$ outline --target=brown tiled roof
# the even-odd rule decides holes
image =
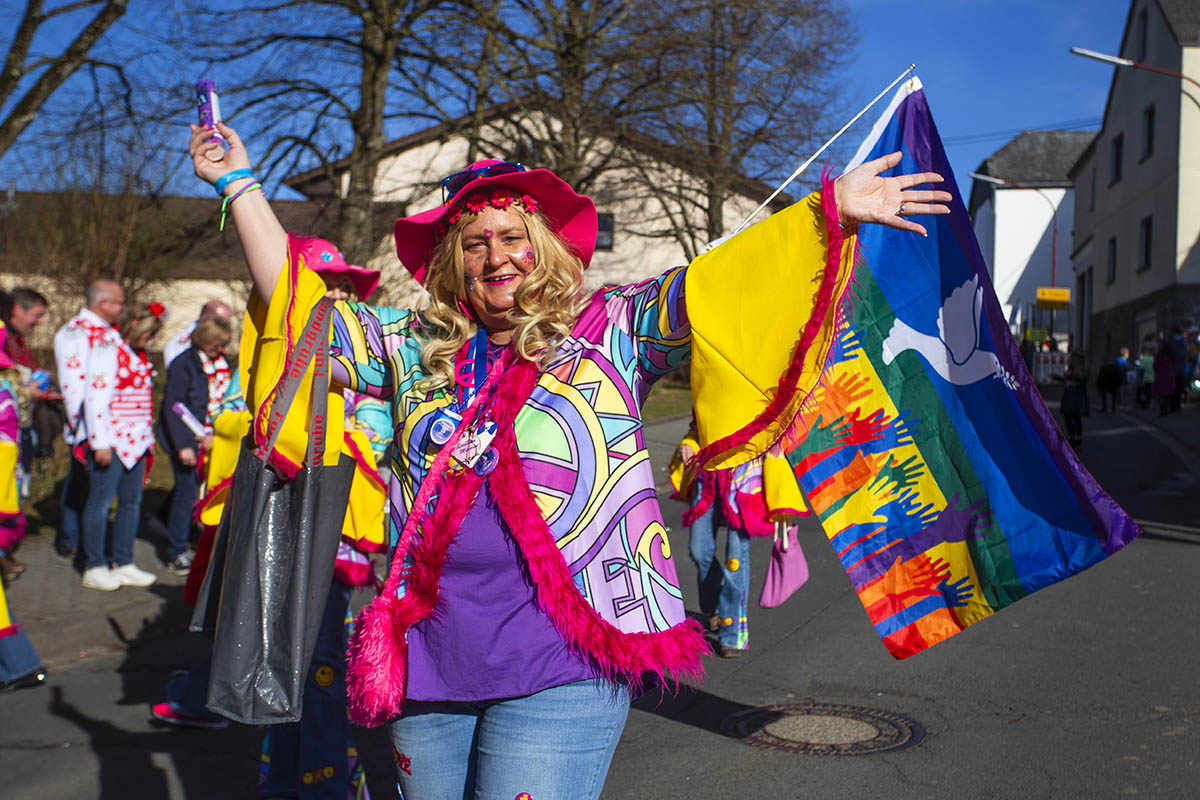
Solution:
[[[1096,136],[1095,131],[1053,130],[1032,130],[1023,132],[983,161],[975,172],[994,177],[1037,186],[1070,184],[1069,171],[1081,154]]]
[[[238,280],[248,277],[235,226],[227,224],[223,233],[217,230],[220,202],[216,197],[171,196],[145,199],[136,223],[135,246],[126,259],[141,259],[137,273],[155,280],[191,279]],[[123,216],[117,210],[110,214],[87,212],[84,208],[117,208],[121,197],[71,193],[17,192],[13,206],[0,204],[0,273],[35,274],[47,270],[46,259],[63,258],[67,252],[79,252],[81,247],[56,246],[73,230],[78,230],[82,219],[117,225]],[[333,202],[273,200],[271,204],[284,228],[336,241],[337,209]],[[382,240],[398,212],[391,204],[381,204],[377,218]],[[101,274],[112,274],[101,256],[94,260]]]
[[[1072,186],[1071,169],[1097,136],[1096,131],[1034,130],[1023,132],[983,161],[974,172],[1027,186],[1043,188]],[[971,216],[992,195],[993,185],[976,180],[972,184],[968,207]]]

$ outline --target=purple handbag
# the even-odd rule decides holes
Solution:
[[[809,574],[808,566],[797,537],[797,525],[778,521],[775,524],[774,542],[759,603],[761,607],[778,607],[808,580]]]

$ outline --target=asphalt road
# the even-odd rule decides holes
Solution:
[[[1200,410],[1190,409],[1160,428],[1145,412],[1088,417],[1082,456],[1101,484],[1145,525],[1147,533],[1112,558],[1081,575],[1025,599],[954,638],[906,661],[894,661],[884,650],[816,523],[803,526],[801,537],[813,576],[781,609],[751,609],[751,650],[739,660],[709,659],[703,688],[638,700],[617,752],[604,795],[607,800],[642,798],[947,798],[1188,798],[1198,796],[1200,699],[1196,678],[1200,608]],[[165,798],[194,800],[253,796],[259,731],[235,726],[219,732],[172,729],[152,721],[147,712],[171,672],[200,658],[204,643],[181,631],[186,614],[170,588],[161,609],[134,629],[112,632],[125,646],[60,665],[43,688],[0,695],[0,798]],[[910,748],[870,755],[827,756],[752,747],[721,727],[730,715],[764,706],[807,702],[842,704],[903,716],[924,730],[924,739]],[[375,798],[393,797],[390,751],[379,731],[359,731]],[[694,576],[676,503],[664,506],[688,607],[695,610]],[[654,463],[664,465],[684,425],[678,420],[649,429]],[[755,540],[752,562],[761,571],[770,543]],[[120,627],[112,614],[93,624]],[[73,640],[53,643],[69,652]],[[64,625],[63,637],[82,635]]]

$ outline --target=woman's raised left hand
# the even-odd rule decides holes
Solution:
[[[902,154],[898,151],[877,159],[866,162],[839,178],[834,185],[840,223],[844,226],[873,223],[927,235],[926,228],[908,218],[919,215],[951,213],[949,207],[943,204],[953,199],[949,192],[938,190],[914,190],[913,187],[943,182],[941,175],[931,172],[909,174],[892,177],[881,177],[880,173],[900,163]]]

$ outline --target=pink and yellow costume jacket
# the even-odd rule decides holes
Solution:
[[[675,491],[675,499],[688,503],[689,507],[682,514],[682,524],[690,526],[715,503],[719,503],[724,518],[729,526],[753,536],[772,536],[775,532],[775,522],[791,522],[796,517],[809,514],[803,496],[782,448],[777,443],[764,455],[733,467],[714,470],[698,470],[694,461],[685,463],[677,452],[670,466],[670,478]],[[694,424],[681,442],[680,447],[687,446],[696,454],[701,448]]]
[[[798,331],[814,313],[813,294],[826,265],[830,211],[816,194],[734,239],[752,235],[767,252],[786,242],[790,263],[774,265],[770,286],[755,285],[763,259],[733,260],[717,257],[728,245],[649,281],[594,293],[550,363],[539,370],[531,394],[518,411],[512,427],[520,469],[537,506],[511,513],[500,509],[532,576],[539,603],[569,646],[592,659],[605,674],[641,685],[644,673],[698,675],[700,655],[709,649],[697,624],[687,620],[646,445],[640,409],[654,381],[692,355],[694,387],[697,358],[718,379],[728,373],[743,376],[732,397],[722,397],[727,387],[701,380],[697,405],[702,443],[741,431],[735,452],[722,452],[709,466],[730,467],[762,454],[774,441],[769,430],[746,429],[747,417],[768,403],[793,358]],[[439,448],[428,436],[437,413],[451,405],[451,392],[419,392],[414,385],[423,377],[418,312],[339,301],[334,317],[331,346],[333,380],[353,391],[388,401],[395,428],[391,462],[387,465],[389,538],[394,545]],[[255,436],[264,437],[270,397],[282,373],[285,358],[326,287],[303,263],[285,267],[268,306],[252,300],[242,347],[248,403],[256,412]],[[278,446],[285,466],[303,459],[311,400],[311,382],[295,399]],[[415,541],[398,595],[404,604],[410,574],[440,574]],[[779,300],[778,275],[786,274],[790,312],[763,317],[759,294]],[[341,391],[330,391],[328,436],[339,434]],[[811,326],[828,347],[833,312],[822,304],[815,309],[829,315]],[[810,389],[815,385],[822,354],[801,360]],[[718,363],[726,350],[752,363]],[[400,613],[408,625],[434,609]],[[694,340],[696,312],[705,323],[705,336]],[[838,232],[833,262],[835,273],[843,250]],[[402,669],[404,642],[393,642],[394,647]],[[539,527],[548,533],[531,538],[527,531]],[[729,332],[732,343],[718,341]]]
[[[23,538],[25,531],[25,518],[21,510],[19,449],[20,437],[20,423],[18,386],[7,377],[0,376],[0,548],[8,549],[13,547]]]
[[[365,401],[346,407],[361,409],[358,417],[348,416],[342,436],[342,451],[356,460],[356,468],[335,567],[335,577],[350,586],[361,587],[374,582],[369,555],[386,551],[384,516],[384,482],[378,471],[377,460],[390,439],[390,431],[380,432],[367,423],[375,421],[366,410],[372,403]],[[197,552],[197,562],[203,562],[190,574],[184,600],[194,602],[209,558],[213,532],[220,522],[244,438],[250,432],[252,417],[242,396],[240,376],[235,376],[225,395],[211,413],[210,422],[214,438],[204,464],[205,493],[195,507],[196,518],[205,527],[205,536]]]

